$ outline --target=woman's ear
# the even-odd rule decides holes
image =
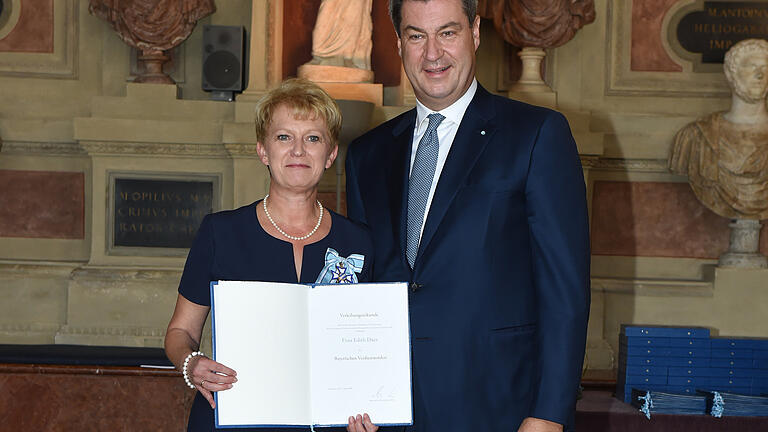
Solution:
[[[325,165],[325,169],[326,169],[330,168],[333,164],[338,155],[338,144],[335,144],[333,148],[329,154]]]
[[[257,142],[256,146],[257,154],[264,165],[269,166],[269,162],[267,154],[265,147],[261,142]]]

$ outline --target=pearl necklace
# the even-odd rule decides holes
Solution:
[[[267,208],[267,200],[270,194],[267,194],[263,200],[263,208],[268,219],[276,230],[285,237],[295,241],[299,241],[304,240],[312,236],[317,230],[320,227],[323,217],[324,210],[319,200],[317,200],[317,204],[320,211],[320,214],[316,224],[312,230],[307,234],[303,236],[293,236],[288,234],[279,227],[273,219],[270,214]]]

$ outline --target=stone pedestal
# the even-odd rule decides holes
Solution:
[[[768,259],[759,252],[759,238],[761,226],[760,222],[756,220],[738,219],[734,219],[729,226],[731,229],[729,251],[720,256],[718,266],[726,268],[768,268]]]
[[[298,68],[298,77],[307,79],[316,82],[360,83],[373,83],[374,71],[370,70],[355,68],[336,66],[305,64]]]
[[[335,99],[362,101],[372,103],[376,106],[382,106],[383,102],[383,84],[358,83],[323,82],[316,82],[317,85],[321,87]]]
[[[518,54],[522,61],[523,67],[521,78],[510,89],[508,93],[508,97],[528,103],[536,105],[548,107],[553,109],[557,107],[557,99],[556,94],[543,80],[541,76],[541,64],[546,54],[542,48],[525,47]]]

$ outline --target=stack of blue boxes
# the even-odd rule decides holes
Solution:
[[[621,325],[619,360],[616,396],[630,403],[632,388],[681,394],[695,394],[696,390],[709,390],[750,395],[768,394],[768,339],[724,338],[711,338],[709,329],[698,327],[676,327]]]

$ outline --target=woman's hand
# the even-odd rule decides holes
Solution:
[[[232,388],[233,383],[237,382],[236,371],[227,367],[204,356],[196,356],[189,360],[187,371],[190,380],[209,403],[212,409],[216,408],[213,396],[213,392],[227,390]]]
[[[188,300],[179,294],[174,312],[166,332],[165,345],[166,355],[180,371],[189,354],[199,349],[202,332],[209,310],[208,306],[199,305]],[[191,357],[186,365],[187,375],[190,381],[196,388],[208,401],[211,407],[215,409],[215,403],[212,392],[226,390],[232,387],[233,383],[237,381],[235,371],[202,355],[197,355]]]
[[[378,430],[378,426],[374,425],[371,420],[368,414],[366,413],[362,415],[358,414],[356,417],[350,416],[348,420],[348,424],[347,429],[348,432],[374,432]]]

